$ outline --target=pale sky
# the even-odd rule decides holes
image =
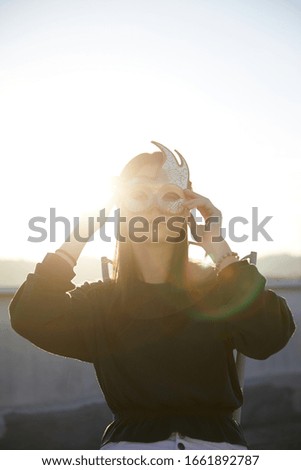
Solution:
[[[126,162],[138,153],[157,150],[149,141],[155,140],[181,152],[189,163],[194,190],[210,199],[223,212],[225,228],[233,217],[245,217],[250,224],[237,226],[237,235],[248,234],[248,240],[241,244],[227,239],[232,249],[242,256],[255,249],[259,256],[284,252],[301,256],[301,184],[301,86],[301,1],[291,0],[135,0],[0,0],[0,80],[1,230],[0,257],[41,260],[48,251],[54,251],[63,242],[64,234],[58,229],[57,242],[32,243],[27,240],[32,233],[28,227],[29,219],[38,216],[49,217],[51,207],[55,207],[57,215],[71,218],[85,211],[103,207],[108,197],[111,177],[118,174]],[[252,239],[252,207],[258,207],[259,222],[267,216],[273,217],[265,228],[274,241],[267,241],[259,234],[258,241]],[[112,253],[112,245],[97,241],[88,243],[83,254],[95,256]]]

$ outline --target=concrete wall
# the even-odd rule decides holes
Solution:
[[[16,333],[11,328],[8,315],[8,306],[13,294],[7,291],[5,296],[3,290],[0,294],[0,412],[9,411],[14,409],[35,407],[36,408],[55,408],[73,406],[79,403],[101,401],[101,394],[92,365],[78,361],[50,354],[36,347]]]
[[[10,326],[8,315],[8,306],[15,290],[1,290],[0,295],[0,416],[9,411],[34,408],[35,410],[49,408],[59,409],[86,403],[100,402],[103,398],[98,385],[94,371],[93,366],[82,362],[53,355],[39,349],[15,333]],[[281,376],[285,379],[289,375],[301,376],[301,281],[281,281],[267,286],[286,298],[289,305],[294,314],[296,322],[299,326],[293,338],[285,349],[264,361],[258,361],[247,359],[245,376],[246,384],[254,382],[266,382]]]

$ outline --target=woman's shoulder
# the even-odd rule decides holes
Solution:
[[[215,271],[214,267],[210,264],[206,264],[201,261],[192,259],[189,259],[187,266],[188,266],[188,271],[190,276],[192,280],[198,278],[207,278],[208,275],[212,275]]]
[[[189,260],[187,264],[185,277],[188,284],[192,289],[195,288],[197,289],[206,286],[214,284],[217,280],[217,276],[215,268],[211,265],[207,265],[202,263],[203,262],[193,260]]]

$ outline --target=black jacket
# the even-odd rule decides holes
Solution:
[[[148,442],[167,439],[174,430],[193,438],[246,445],[241,428],[232,418],[233,411],[242,405],[242,393],[239,385],[233,353],[234,348],[251,358],[264,359],[284,348],[295,328],[291,313],[285,299],[265,287],[266,279],[246,260],[236,262],[221,270],[209,297],[192,302],[185,291],[168,283],[150,284],[137,280],[129,291],[126,303],[121,304],[117,286],[113,281],[86,283],[77,289],[71,281],[75,274],[70,265],[56,254],[48,253],[17,291],[9,307],[12,326],[20,334],[41,348],[53,353],[93,363],[101,389],[113,414],[113,420],[102,437],[102,444],[111,441],[131,441]]]

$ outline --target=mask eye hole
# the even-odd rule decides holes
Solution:
[[[128,189],[123,195],[122,201],[125,207],[132,212],[138,212],[142,211],[147,210],[151,202],[151,194],[148,189],[144,187],[139,186],[137,187],[128,188]]]
[[[170,191],[169,191],[162,196],[162,200],[165,202],[175,202],[182,198],[180,196],[180,195],[174,192]]]

